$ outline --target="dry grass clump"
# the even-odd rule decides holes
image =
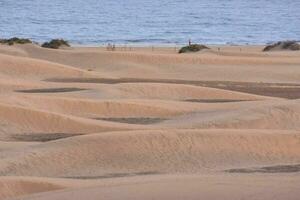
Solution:
[[[61,39],[54,39],[49,42],[46,42],[42,44],[42,47],[46,48],[59,49],[59,48],[64,46],[66,47],[70,47],[70,43],[69,45],[68,41]]]
[[[0,44],[14,45],[15,44],[24,44],[31,43],[33,42],[29,39],[24,38],[12,37],[14,38],[4,39],[0,39]]]
[[[181,48],[179,51],[179,53],[185,53],[196,52],[200,51],[204,49],[209,49],[207,46],[199,44],[192,44]]]
[[[300,50],[300,44],[295,41],[279,41],[279,42],[269,45],[268,45],[262,50],[265,51],[282,50],[291,50],[293,51]]]

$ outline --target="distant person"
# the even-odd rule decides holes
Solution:
[[[189,47],[191,44],[191,39],[189,39]]]
[[[107,51],[110,51],[111,49],[111,44],[109,42],[107,46]]]

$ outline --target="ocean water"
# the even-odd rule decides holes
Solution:
[[[39,42],[55,38],[64,38],[74,44],[95,45],[108,43],[125,44],[186,44],[189,38],[194,42],[210,44],[262,44],[284,39],[300,40],[300,0],[0,0],[0,39],[15,36],[29,38]]]

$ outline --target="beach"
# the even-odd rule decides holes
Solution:
[[[112,51],[104,47],[75,46],[61,49],[47,49],[33,44],[16,45],[0,45],[0,200],[117,200],[121,199],[168,200],[194,199],[217,200],[236,200],[241,199],[250,200],[298,200],[300,193],[300,51],[281,51],[263,52],[264,45],[207,45],[211,48],[195,53],[178,54],[179,46],[170,46],[166,47],[153,45],[147,47],[119,45]]]

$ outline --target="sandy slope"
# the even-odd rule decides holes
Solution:
[[[5,75],[12,78],[18,78],[22,77],[22,79],[27,79],[25,78],[33,79],[37,78],[44,79],[48,77],[59,76],[69,76],[73,77],[84,76],[86,72],[82,70],[71,67],[58,64],[51,63],[47,61],[42,61],[29,58],[23,58],[19,57],[0,54],[1,63],[0,65],[1,75]]]
[[[10,46],[0,45],[0,199],[65,199],[98,199],[247,199],[295,199],[299,198],[300,170],[300,52],[281,52],[267,53],[261,52],[262,47],[222,47],[220,53],[215,46],[211,50],[195,54],[177,55],[172,48],[135,48],[131,51],[120,49],[111,53],[102,48],[81,47],[64,50],[45,49],[32,45],[18,45]]]
[[[300,61],[298,53],[261,53],[262,47],[254,48],[254,52],[250,47],[250,55],[247,47],[242,47],[243,51],[239,53],[239,48],[224,48],[225,51],[221,53],[215,51],[189,55],[178,55],[172,50],[162,50],[158,48],[157,52],[153,52],[137,48],[132,51],[124,51],[108,52],[103,48],[80,48],[68,51],[64,50],[51,50],[30,45],[18,46],[17,49],[25,52],[26,56],[58,63],[83,69],[89,69],[102,74],[113,76],[137,78],[136,77],[179,79],[186,79],[186,77],[191,80],[215,80],[242,81],[285,82],[299,82],[298,74],[300,70],[298,66]]]
[[[210,199],[215,200],[219,199],[230,200],[248,199],[259,200],[270,199],[279,200],[283,199],[292,200],[297,200],[299,196],[299,175],[294,176],[286,175],[281,176],[273,175],[254,175],[226,176],[222,175],[192,176],[186,175],[184,176],[176,176],[166,177],[162,176],[145,179],[140,180],[136,178],[129,178],[127,183],[118,179],[113,183],[107,183],[104,185],[96,186],[80,189],[71,189],[49,193],[43,193],[30,196],[26,198],[17,198],[24,200],[60,200],[77,199],[98,200],[111,199],[115,200],[128,199],[139,200],[137,199],[156,200],[164,199],[173,200],[189,199],[193,200],[204,199]]]
[[[61,184],[57,184],[41,180],[34,180],[34,178],[27,179],[27,180],[23,178],[18,178],[14,179],[9,177],[9,178],[4,177],[0,179],[0,198],[2,199],[17,196],[15,195],[20,196],[26,194],[36,193],[62,189],[66,188]]]
[[[250,129],[269,129],[292,130],[300,130],[300,100],[289,100],[287,101],[281,101],[253,102],[247,103],[240,105],[239,109],[233,108],[226,110],[220,110],[212,109],[204,111],[190,113],[170,120],[162,124],[163,127],[182,127],[205,128],[227,128]]]
[[[168,130],[161,131],[144,131],[112,132],[73,137],[34,146],[23,151],[22,154],[16,154],[0,161],[1,165],[0,170],[0,175],[8,175],[60,177],[100,177],[108,175],[112,175],[135,173],[173,173],[182,172],[186,173],[207,171],[216,171],[235,168],[291,163],[300,163],[299,147],[300,137],[297,132],[282,131],[238,130]]]

